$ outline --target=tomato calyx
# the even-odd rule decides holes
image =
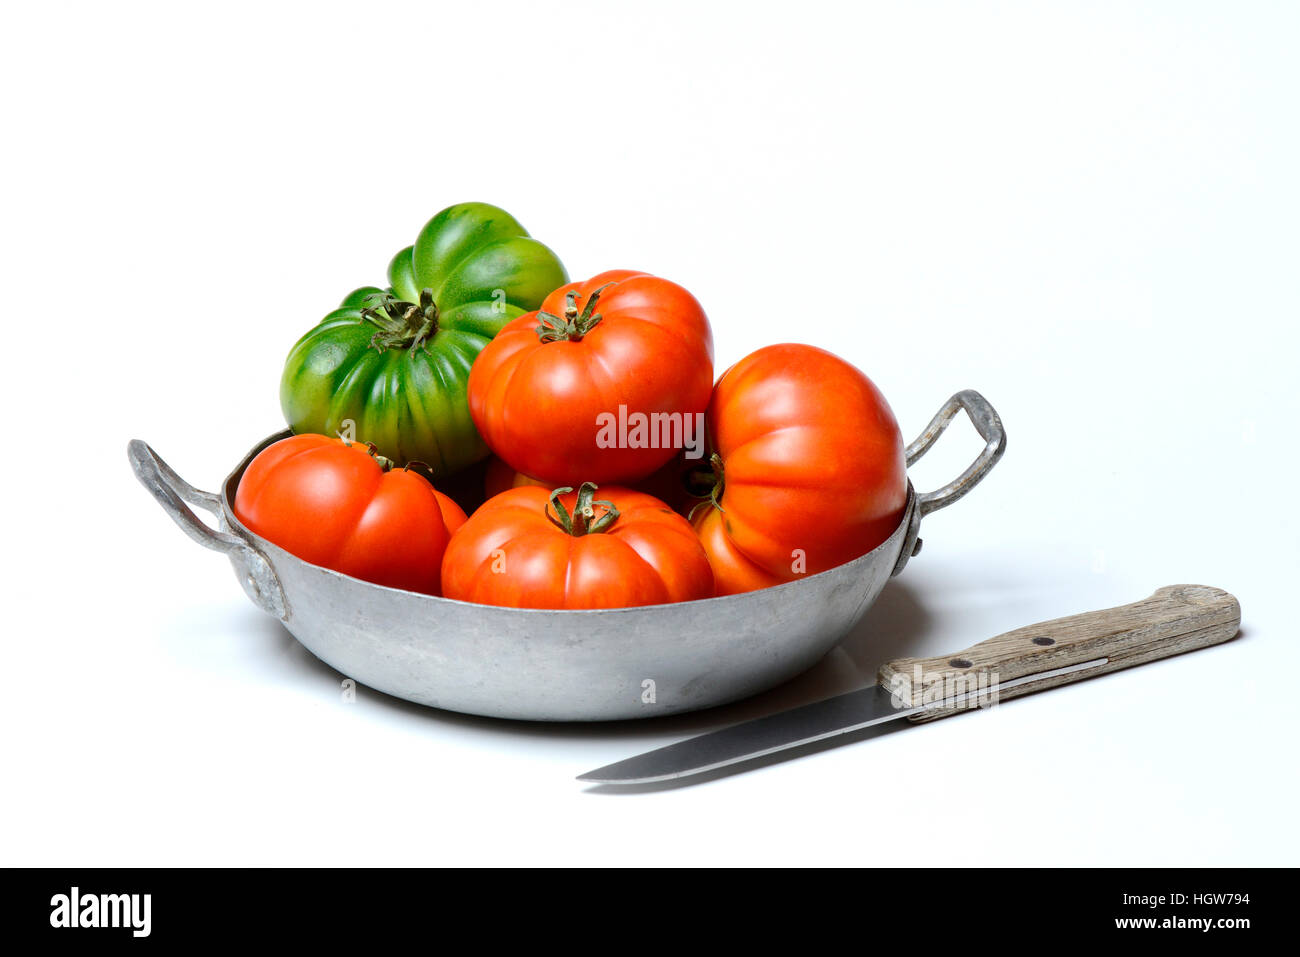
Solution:
[[[395,462],[391,459],[378,453],[377,447],[374,443],[366,442],[365,444],[367,453],[371,456],[385,473],[395,467]],[[345,447],[350,448],[356,443],[339,431],[338,437]],[[424,463],[413,462],[409,464],[414,464],[423,465]],[[409,470],[410,465],[406,466]]]
[[[721,512],[725,512],[721,504],[721,499],[725,489],[725,467],[721,455],[715,452],[710,457],[707,469],[703,466],[692,469],[686,473],[683,479],[687,492],[693,497],[701,499],[688,513],[687,520],[693,520],[697,511],[702,507],[711,506]]]
[[[620,513],[611,501],[592,499],[597,487],[595,483],[585,482],[580,486],[571,516],[559,498],[573,491],[573,487],[560,487],[553,491],[545,508],[546,516],[551,523],[566,533],[575,537],[604,532],[619,518]],[[597,516],[596,505],[603,506],[604,512]],[[555,508],[556,516],[550,514],[551,507]]]
[[[537,314],[539,324],[535,329],[541,343],[547,343],[557,341],[579,341],[600,323],[603,318],[602,314],[594,313],[600,294],[613,283],[607,283],[590,293],[580,313],[577,307],[578,292],[570,289],[566,294],[566,303],[563,316],[558,316],[542,311]]]
[[[362,320],[372,323],[378,330],[371,339],[370,345],[382,353],[390,348],[415,350],[421,348],[428,350],[428,342],[438,330],[439,311],[430,288],[421,290],[419,304],[402,301],[390,293],[378,293],[367,296],[366,301],[371,304],[361,310]]]
[[[434,485],[438,477],[432,467],[428,464],[419,460],[413,460],[408,462],[403,468],[404,471],[413,472],[426,480],[430,485]]]

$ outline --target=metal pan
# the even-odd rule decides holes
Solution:
[[[259,451],[290,433],[277,433],[255,446],[225,481],[219,495],[198,490],[183,480],[143,441],[133,440],[127,449],[135,474],[184,532],[200,544],[228,555],[246,592],[256,605],[276,617],[312,654],[363,685],[422,705],[479,715],[542,721],[592,721],[651,717],[720,705],[770,689],[814,665],[857,624],[884,586],[920,550],[919,527],[922,517],[963,497],[1004,454],[1005,434],[998,414],[979,393],[967,390],[952,397],[905,452],[909,467],[931,447],[959,410],[964,409],[987,446],[961,476],[937,491],[916,495],[909,482],[908,502],[900,525],[879,548],[847,564],[794,582],[754,592],[675,604],[604,610],[530,610],[479,605],[374,585],[303,561],[241,526],[231,507],[242,472]],[[214,513],[219,530],[202,523],[189,505]]]

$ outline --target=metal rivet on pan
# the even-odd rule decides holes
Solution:
[[[969,668],[972,666],[972,662],[963,658],[954,658],[949,661],[949,665],[954,668],[963,669]]]
[[[1037,645],[1044,646],[1049,646],[1055,644],[1055,640],[1046,636],[1033,637],[1032,642]]]

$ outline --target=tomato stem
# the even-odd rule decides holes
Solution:
[[[563,340],[577,342],[590,332],[604,317],[600,314],[593,314],[600,295],[612,283],[608,283],[591,292],[580,313],[577,306],[578,293],[575,289],[566,292],[564,314],[560,317],[540,310],[537,315],[539,323],[535,330],[541,342],[546,343]]]
[[[721,512],[725,512],[720,502],[725,489],[725,467],[721,455],[715,452],[710,457],[708,470],[701,466],[688,472],[684,480],[688,492],[692,497],[704,499],[696,504],[688,514],[688,520],[692,520],[699,509],[710,505]]]
[[[366,444],[368,453],[385,472],[393,468],[395,463],[389,458],[378,453],[377,447],[374,443],[368,442]]]
[[[403,467],[404,471],[410,471],[422,477],[432,485],[435,484],[436,474],[431,466],[424,462],[419,460],[411,460]]]
[[[613,503],[605,500],[593,500],[593,494],[598,487],[593,483],[587,482],[580,485],[572,516],[560,500],[561,496],[573,492],[573,487],[559,487],[551,493],[545,510],[547,518],[557,527],[566,533],[575,537],[604,532],[617,521],[620,513]],[[597,517],[596,505],[604,506],[604,512]],[[551,506],[556,510],[556,517],[550,514]]]
[[[367,307],[361,310],[361,319],[374,325],[379,329],[371,339],[370,345],[381,352],[394,348],[415,350],[421,348],[428,349],[428,341],[437,333],[439,312],[430,287],[421,291],[419,304],[404,301],[397,298],[390,292],[372,294],[366,297]]]

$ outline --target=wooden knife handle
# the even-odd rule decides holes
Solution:
[[[1144,600],[1110,609],[1079,614],[1020,628],[987,640],[955,654],[931,658],[903,658],[886,663],[879,670],[880,685],[893,693],[902,706],[934,705],[910,720],[916,722],[933,720],[965,710],[1227,641],[1236,635],[1240,622],[1240,603],[1221,588],[1186,584],[1163,587]],[[1104,658],[1107,663],[1066,674],[1057,674],[1007,687],[998,687],[1003,683]]]

